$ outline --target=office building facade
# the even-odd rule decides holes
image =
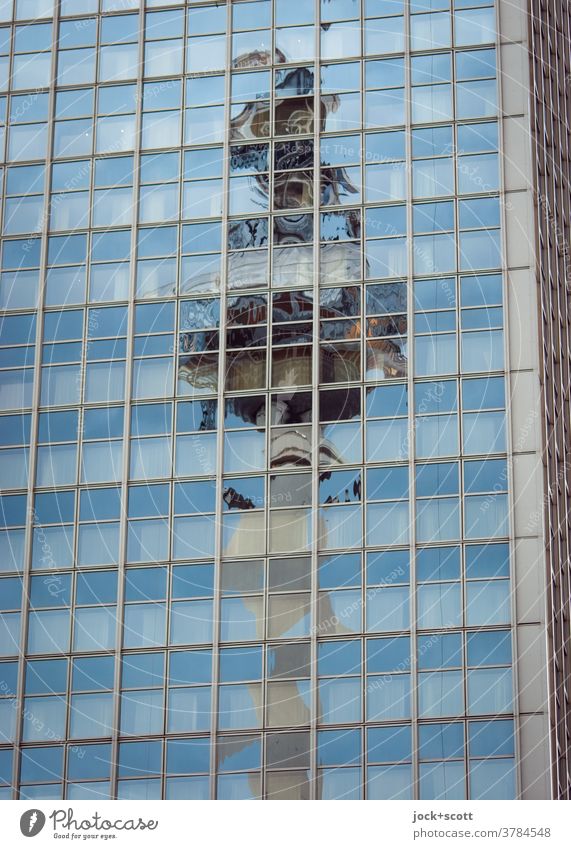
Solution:
[[[3,161],[0,350],[0,797],[8,799],[531,799],[569,796],[568,642],[569,538],[566,460],[569,435],[569,338],[566,276],[569,198],[565,37],[570,23],[563,4],[496,0],[239,0],[215,3],[174,0],[3,0],[0,4],[0,97]]]

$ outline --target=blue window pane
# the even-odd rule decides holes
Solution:
[[[78,608],[75,613],[74,640],[74,649],[80,651],[99,651],[113,648],[115,644],[115,638],[117,622],[117,615],[115,606],[100,607]]]
[[[65,693],[67,688],[67,670],[68,662],[64,659],[54,660],[32,661],[27,664],[25,680],[25,692],[30,695],[32,694]]]
[[[30,613],[28,627],[28,651],[33,654],[48,654],[54,652],[59,653],[67,651],[69,646],[70,616],[70,610],[48,610]]]
[[[369,469],[367,475],[367,499],[385,499],[406,498],[408,495],[408,469],[405,465],[404,467],[390,467],[378,469]]]
[[[460,626],[462,614],[460,583],[454,583],[426,584],[419,587],[418,592],[418,609],[417,618],[419,628],[439,628]]]
[[[172,598],[184,598],[206,596],[213,596],[214,568],[212,564],[202,564],[195,566],[177,566],[172,568]]]
[[[63,739],[65,735],[66,700],[60,696],[48,697],[28,698],[24,699],[24,714],[23,737],[24,741],[50,741]]]
[[[94,234],[93,238],[91,256],[93,261],[98,262],[115,260],[128,259],[130,255],[130,231],[126,230],[119,230],[106,233],[100,233]]]
[[[420,673],[418,686],[419,712],[421,717],[453,716],[464,713],[463,677],[461,671],[444,671],[440,672]]]
[[[216,486],[215,481],[201,481],[197,482],[176,484],[174,490],[174,508],[176,514],[199,513],[214,512],[216,500]]]
[[[366,148],[364,152],[366,161],[381,162],[393,159],[393,160],[404,159],[405,155],[405,135],[403,131],[390,131],[390,132],[367,134],[365,138],[365,144]]]
[[[210,683],[212,676],[212,652],[209,650],[197,650],[185,652],[172,652],[170,655],[170,672],[169,681],[171,685],[178,684],[191,684]]]
[[[84,418],[83,439],[99,439],[118,438],[122,436],[123,432],[123,424],[124,410],[120,407],[111,407],[107,408],[95,409],[85,411]]]
[[[506,665],[511,663],[511,631],[483,631],[468,633],[467,638],[467,657],[469,666]]]
[[[489,544],[487,545],[470,545],[466,547],[466,577],[471,578],[500,577],[509,577],[509,548],[507,544]]]
[[[201,738],[177,740],[171,740],[167,742],[167,754],[166,769],[168,774],[187,773],[195,773],[208,772],[210,764],[210,740],[206,737]]]
[[[367,391],[367,417],[374,417],[378,416],[382,417],[403,416],[407,415],[408,403],[407,398],[408,398],[406,385],[393,385],[385,387],[379,387]]]
[[[169,691],[169,705],[167,730],[172,732],[191,731],[203,731],[209,729],[211,721],[211,687],[193,687],[191,688],[174,688]]]
[[[18,662],[5,662],[0,664],[0,690],[7,696],[16,696],[17,692],[18,668]]]
[[[81,492],[80,505],[80,521],[115,519],[120,517],[121,497],[120,490],[117,486],[112,488],[86,490]]]
[[[418,638],[417,646],[418,668],[424,669],[462,666],[462,638],[460,633],[454,634],[431,634]]]
[[[164,716],[163,694],[162,690],[140,690],[124,693],[121,698],[121,722],[120,729],[122,734],[131,735],[144,735],[157,734],[163,732]]]
[[[334,679],[321,679],[318,686],[318,710],[320,721],[326,723],[358,722],[361,718],[361,702],[362,686],[360,678],[336,678]]]
[[[420,798],[433,800],[452,799],[459,800],[467,798],[465,786],[466,782],[464,762],[456,761],[421,764],[419,769],[420,785]]]
[[[455,463],[433,463],[431,464],[417,465],[416,474],[416,492],[417,496],[449,495],[457,493],[459,485],[458,472],[458,465]]]
[[[362,798],[361,783],[362,779],[360,769],[335,768],[337,769],[326,769],[320,770],[318,778],[318,798],[324,800],[331,800],[335,799],[346,800],[358,800]]]
[[[195,800],[206,800],[210,798],[209,779],[206,775],[205,777],[175,778],[167,778],[166,785],[166,799]]]
[[[169,509],[169,497],[170,489],[168,484],[159,484],[151,486],[134,486],[129,488],[129,517],[160,516],[168,515]]]
[[[13,749],[0,749],[0,784],[10,784],[11,780],[13,756]]]
[[[366,607],[367,631],[372,632],[406,630],[409,626],[409,600],[410,592],[409,587],[387,587],[375,589],[370,589],[367,594]]]
[[[463,307],[476,306],[483,306],[492,304],[501,304],[503,299],[502,282],[502,277],[498,274],[492,275],[481,275],[461,278],[461,304]]]
[[[389,762],[410,761],[412,757],[411,725],[404,726],[393,726],[369,728],[367,732],[367,749],[369,762]]]
[[[219,689],[219,725],[220,729],[249,728],[261,727],[262,722],[261,697],[259,685],[225,685]]]
[[[513,685],[511,668],[504,669],[474,669],[468,672],[468,709],[471,714],[492,714],[508,713],[513,710]]]
[[[0,579],[0,605],[3,610],[20,610],[22,601],[22,580],[19,578]]]
[[[506,580],[498,581],[481,581],[468,583],[466,596],[467,610],[466,620],[468,625],[476,625],[507,624],[511,618],[511,603],[510,582]]]
[[[394,765],[390,766],[375,767],[368,769],[367,790],[367,799],[391,800],[398,799],[412,799],[412,769],[410,765]]]
[[[40,785],[29,785],[23,786],[20,790],[20,799],[49,799],[60,800],[63,798],[62,793],[62,784],[42,784]]]
[[[449,152],[453,143],[452,136],[452,128],[449,126],[414,130],[412,134],[413,140],[413,157],[430,156],[437,156]]]
[[[117,799],[161,799],[161,778],[150,779],[136,779],[132,780],[126,779],[119,780],[117,787]]]
[[[409,718],[411,709],[410,704],[410,675],[406,674],[386,675],[380,676],[370,676],[368,679],[366,693],[367,721],[387,720],[405,718]]]
[[[68,441],[77,437],[78,419],[78,411],[74,411],[42,413],[39,417],[38,432],[38,440],[41,442],[53,442]]]
[[[0,444],[5,445],[16,445],[25,444],[30,441],[31,415],[18,415],[4,416],[0,417]]]
[[[410,573],[409,550],[403,550],[401,551],[390,551],[374,553],[369,553],[367,557],[367,585],[381,584],[388,585],[393,584],[408,583]]]
[[[148,603],[146,604],[133,604],[125,606],[124,617],[124,629],[123,642],[125,647],[131,648],[164,645],[165,641],[166,617],[166,605],[162,603]]]
[[[68,749],[68,778],[72,780],[75,779],[101,779],[109,777],[111,769],[111,748],[110,744],[97,744],[99,745],[75,746]]]
[[[76,583],[76,604],[81,605],[86,604],[109,603],[116,601],[117,593],[117,571],[83,572],[78,573]]]
[[[252,800],[260,798],[261,790],[260,776],[256,773],[248,773],[240,774],[236,773],[227,775],[220,775],[217,780],[217,787],[216,798],[219,800]]]
[[[490,150],[497,150],[498,144],[498,126],[496,122],[489,122],[485,123],[458,125],[458,147],[459,151],[466,153]]]
[[[507,489],[507,466],[505,460],[486,460],[484,461],[469,461],[464,463],[464,486],[466,492],[494,492]]]
[[[74,691],[85,690],[111,690],[113,686],[115,661],[113,657],[101,656],[103,657],[92,657],[78,658],[74,661],[72,677],[72,688]]]
[[[259,769],[261,765],[261,741],[259,736],[235,736],[231,737],[222,737],[218,738],[218,770],[225,771],[244,770]]]
[[[49,746],[47,747],[41,747],[26,748],[22,750],[21,763],[21,774],[20,779],[23,783],[50,782],[61,780],[63,773],[63,746]]]
[[[399,671],[406,671],[410,669],[411,662],[410,639],[407,637],[399,637],[393,639],[389,638],[383,639],[371,639],[367,640],[367,672],[372,673]]]
[[[258,598],[231,598],[222,600],[220,631],[222,641],[256,640],[261,637],[260,619],[262,611],[262,600]]]
[[[343,641],[323,642],[318,645],[318,673],[320,676],[329,675],[352,674],[360,673],[361,669],[361,646],[359,641],[354,640],[352,641]]]
[[[39,524],[45,524],[67,522],[73,522],[75,510],[75,493],[68,491],[61,491],[63,492],[38,494],[35,499],[36,522]]]
[[[177,602],[172,605],[171,614],[171,643],[178,644],[206,643],[212,640],[212,601],[195,601],[193,602]]]
[[[121,743],[119,747],[118,770],[118,776],[143,776],[147,775],[160,774],[162,769],[162,742],[158,740],[148,740],[143,742]]]
[[[154,652],[147,654],[127,654],[123,656],[122,663],[122,684],[123,688],[145,687],[162,686],[164,678],[164,653],[160,652]]]
[[[262,679],[262,646],[253,646],[251,647],[246,647],[222,649],[220,655],[220,681],[227,682]]]
[[[436,723],[434,724],[420,724],[419,729],[419,756],[421,760],[432,760],[450,758],[462,758],[464,753],[464,731],[462,723]]]
[[[162,599],[166,597],[167,578],[168,576],[166,568],[159,568],[135,569],[127,569],[125,581],[125,599],[127,602],[138,601],[144,601],[154,599]]]
[[[456,381],[433,381],[435,382],[419,383],[415,384],[415,412],[424,414],[427,413],[439,413],[453,411],[457,410],[457,386]]]
[[[462,402],[465,410],[477,410],[491,408],[503,408],[505,405],[505,387],[504,378],[492,377],[482,378],[466,379],[462,381]]]
[[[439,547],[437,548],[426,548],[417,550],[417,559],[416,563],[417,571],[417,579],[420,581],[429,581],[448,580],[460,577],[460,550],[456,547]]]
[[[172,421],[172,406],[169,404],[143,404],[132,407],[131,418],[131,431],[133,436],[142,436],[152,434],[170,433]]]
[[[333,730],[318,732],[318,766],[344,765],[358,765],[361,760],[361,730],[341,728]]]
[[[318,580],[320,589],[324,589],[345,586],[358,586],[361,582],[361,557],[357,554],[350,554],[346,555],[337,555],[325,558],[320,558]]]
[[[477,721],[469,723],[469,757],[496,757],[514,754],[514,729],[513,720],[497,720],[495,721]]]
[[[470,799],[496,800],[504,799],[509,800],[515,799],[515,763],[513,759],[490,759],[479,761],[472,761],[470,769]]]

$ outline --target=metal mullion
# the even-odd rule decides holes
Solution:
[[[511,405],[509,401],[511,394],[510,378],[511,374],[509,339],[509,298],[507,255],[507,217],[505,183],[504,150],[502,80],[502,61],[500,39],[500,14],[499,3],[495,3],[496,39],[495,43],[498,104],[497,120],[498,132],[498,153],[501,244],[502,258],[501,272],[502,276],[504,364],[503,370],[504,384],[506,391],[505,403],[506,429],[506,455],[508,500],[510,521],[508,530],[509,564],[511,614],[512,674],[512,685],[514,728],[514,752],[516,764],[521,765],[521,751],[519,706],[517,618],[515,556],[515,496],[513,486],[513,450]],[[516,798],[521,798],[522,786],[521,768],[516,768]]]
[[[314,800],[318,798],[317,752],[318,696],[317,661],[318,586],[317,576],[318,570],[319,503],[318,498],[319,476],[319,447],[320,441],[319,404],[320,326],[320,143],[321,136],[320,47],[320,0],[314,0],[314,124],[313,143],[314,147],[313,164],[313,322],[312,367],[312,428],[311,435],[312,457],[311,462],[312,476],[311,555],[310,626],[310,685],[311,693],[309,738],[310,748],[309,771],[309,797]]]
[[[268,165],[269,183],[268,212],[268,249],[267,272],[268,276],[267,293],[266,338],[266,383],[264,388],[265,400],[265,426],[264,441],[265,449],[264,490],[266,501],[264,508],[265,525],[264,534],[265,549],[263,557],[263,580],[262,600],[264,652],[267,656],[269,634],[268,625],[269,603],[268,583],[269,571],[269,488],[270,482],[272,433],[271,392],[269,379],[271,365],[273,358],[272,340],[273,320],[273,290],[272,286],[274,241],[273,236],[274,207],[273,202],[273,190],[275,171],[275,80],[276,76],[275,57],[275,49],[276,33],[272,3],[272,11],[270,71],[269,95],[268,99],[269,109]],[[264,702],[262,706],[263,718],[261,729],[261,755],[260,798],[265,800],[267,785],[266,754],[268,733],[265,722],[266,706],[267,682],[264,678],[263,691]]]
[[[6,91],[6,101],[7,105],[5,123],[4,155],[3,164],[3,169],[6,173],[8,165],[8,155],[9,136],[12,127],[12,123],[10,117],[12,106],[12,99],[14,95],[12,84],[15,53],[15,21],[12,13],[11,19],[5,23],[10,27],[10,34],[8,42],[8,87]],[[4,212],[5,202],[0,205],[0,221],[3,234]],[[51,115],[51,104],[48,109],[48,125]],[[54,63],[52,57],[52,75],[54,70]],[[5,186],[7,182],[7,178],[3,174]],[[3,198],[7,197],[4,190]],[[36,309],[38,308],[36,303]]]
[[[366,138],[366,87],[365,65],[366,59],[366,32],[367,20],[363,3],[360,12],[360,45],[359,70],[360,88],[359,95],[360,117],[359,132],[360,148],[358,158],[360,170],[360,234],[359,245],[360,255],[359,310],[361,329],[360,337],[361,345],[361,380],[359,389],[360,407],[360,436],[362,489],[361,512],[361,528],[362,538],[360,550],[361,566],[361,631],[365,636],[367,607],[367,560],[366,537],[367,520],[366,479],[367,471],[366,436],[367,362],[368,351],[367,342],[367,319],[366,302],[367,288],[365,284],[366,246],[365,218],[366,206]],[[366,664],[366,639],[363,635],[360,639],[361,659],[360,677],[362,695],[360,725],[360,748],[361,762],[360,769],[361,799],[367,799],[367,777],[368,771],[367,748],[367,727],[368,682]]]
[[[180,176],[178,184],[177,247],[176,260],[175,291],[175,313],[174,368],[172,394],[168,401],[171,411],[171,426],[168,436],[170,440],[170,454],[171,466],[169,478],[170,487],[169,498],[169,527],[172,526],[174,511],[174,489],[177,478],[176,471],[177,447],[177,419],[178,409],[176,399],[176,373],[178,353],[178,342],[179,320],[178,309],[180,290],[180,279],[182,259],[182,209],[184,189],[184,144],[186,93],[185,77],[188,10],[185,7],[183,23],[183,51],[181,77],[181,101],[180,105],[181,123],[179,135],[180,161]],[[166,756],[168,736],[168,711],[170,704],[170,690],[169,686],[171,661],[170,640],[172,611],[172,552],[169,551],[171,559],[167,569],[167,589],[165,619],[165,648],[163,694],[163,725],[161,759],[162,770],[160,778],[161,784],[161,798],[166,799]],[[143,100],[142,91],[139,100],[141,107],[141,124],[143,115],[142,106]],[[144,53],[144,39],[142,49]]]
[[[117,772],[119,739],[122,631],[123,619],[125,563],[127,556],[127,533],[128,527],[127,510],[128,486],[130,463],[130,438],[131,426],[130,407],[133,378],[134,321],[136,290],[136,267],[139,199],[142,104],[141,98],[144,54],[144,12],[140,10],[139,16],[138,71],[136,83],[138,93],[136,118],[135,145],[133,152],[133,212],[131,228],[131,265],[130,270],[128,316],[126,335],[126,370],[124,388],[124,416],[121,494],[122,512],[121,510],[118,573],[118,589],[116,607],[114,694],[111,749],[111,761],[114,766],[111,777],[110,788],[110,798],[115,798],[117,791]]]
[[[34,484],[36,469],[36,462],[42,369],[41,371],[43,331],[43,312],[45,300],[45,283],[50,212],[51,174],[55,99],[55,77],[57,57],[57,22],[60,2],[54,9],[52,29],[51,68],[48,97],[47,146],[44,162],[46,173],[44,188],[44,203],[41,236],[42,242],[41,246],[38,297],[36,303],[36,331],[34,367],[34,382],[31,415],[28,474],[26,528],[23,562],[23,574],[22,613],[19,642],[19,659],[16,702],[18,714],[14,739],[12,799],[17,799],[20,774],[20,754],[23,730],[24,678],[27,627],[29,615],[29,596],[34,529]],[[10,87],[12,82],[12,72],[14,56],[14,25],[12,28],[10,67]]]
[[[463,752],[464,774],[464,788],[468,799],[469,795],[468,725],[467,720],[468,692],[466,617],[466,583],[465,578],[464,511],[463,421],[461,407],[462,380],[461,375],[461,337],[460,284],[460,202],[458,165],[459,161],[457,140],[458,130],[456,103],[457,94],[455,28],[455,17],[451,12],[451,44],[450,48],[451,58],[452,116],[452,148],[451,152],[453,167],[453,189],[455,260],[454,281],[456,302],[454,310],[456,322],[455,338],[456,366],[454,378],[457,384],[457,402],[458,416],[457,431],[459,440],[457,456],[459,482],[458,505],[459,510],[460,588],[462,656],[462,693],[464,706],[463,723],[464,747]]]
[[[416,620],[417,610],[416,557],[416,537],[415,434],[416,426],[414,396],[414,246],[412,204],[412,98],[411,71],[411,15],[410,10],[404,16],[404,55],[405,77],[405,146],[407,187],[406,188],[406,206],[408,243],[407,250],[408,260],[407,283],[407,333],[408,355],[407,383],[408,399],[408,430],[409,454],[408,458],[409,480],[409,502],[410,604],[410,665],[411,689],[412,778],[412,798],[419,798],[418,720],[417,683],[418,678],[416,653],[417,633]]]
[[[222,189],[222,232],[220,294],[219,351],[217,401],[217,435],[215,476],[216,480],[215,545],[214,559],[215,563],[214,590],[212,622],[212,660],[210,748],[210,765],[209,782],[211,799],[216,799],[216,770],[218,719],[219,649],[220,637],[221,566],[223,549],[223,538],[222,523],[223,519],[222,502],[223,459],[224,453],[224,402],[226,347],[226,297],[228,250],[228,240],[227,233],[229,204],[230,120],[230,108],[232,53],[232,4],[227,2],[226,11],[226,59],[224,72],[225,76],[223,160]]]

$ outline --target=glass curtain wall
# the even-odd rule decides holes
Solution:
[[[2,798],[49,799],[459,799],[514,798],[515,792],[509,543],[510,480],[506,434],[500,167],[496,65],[496,8],[485,0],[242,0],[216,3],[163,0],[6,0],[0,3],[0,104],[3,200],[0,293],[0,786]]]

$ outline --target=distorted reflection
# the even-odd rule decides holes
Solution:
[[[178,378],[178,392],[183,395],[216,393],[218,384],[218,352],[214,353],[219,347],[218,331],[220,315],[220,299],[203,299],[205,300],[181,301],[180,308],[179,359]]]
[[[275,75],[275,88],[277,95],[286,97],[289,96],[313,94],[314,88],[314,72],[313,68],[302,67],[300,68],[277,69]]]
[[[321,230],[320,237],[322,241],[333,242],[349,240],[356,240],[360,239],[361,233],[361,212],[357,209],[340,211],[322,212],[320,220],[321,226]]]
[[[336,318],[346,318],[360,315],[361,309],[361,294],[360,287],[353,286],[340,288],[320,289],[320,316],[323,319]]]
[[[407,373],[407,344],[406,339],[387,340],[377,340],[367,343],[366,375],[366,379],[384,379],[406,377]]]
[[[269,253],[266,249],[262,250],[231,252],[228,258],[228,271],[227,288],[233,290],[256,288],[263,288],[269,286],[269,269],[268,265]]]
[[[265,400],[264,396],[240,396],[226,399],[224,423],[225,429],[230,429],[256,426],[263,427],[266,419],[265,404]]]
[[[228,248],[231,250],[238,250],[250,248],[258,248],[266,246],[268,242],[268,218],[252,218],[235,221],[230,221],[228,229]]]
[[[309,423],[312,421],[312,399],[311,392],[288,392],[286,393],[272,394],[271,399],[271,425],[277,425]]]
[[[360,502],[362,491],[361,477],[360,473],[352,470],[345,471],[333,472],[329,471],[321,472],[319,476],[319,501],[323,504],[338,504],[356,502]]]
[[[233,327],[246,325],[265,324],[267,320],[267,295],[242,295],[228,298],[227,303],[227,310],[226,321],[227,327]]]
[[[300,243],[313,242],[313,214],[309,213],[302,213],[298,214],[292,213],[292,214],[276,216],[273,219],[273,238],[274,244],[285,245],[294,245]]]

